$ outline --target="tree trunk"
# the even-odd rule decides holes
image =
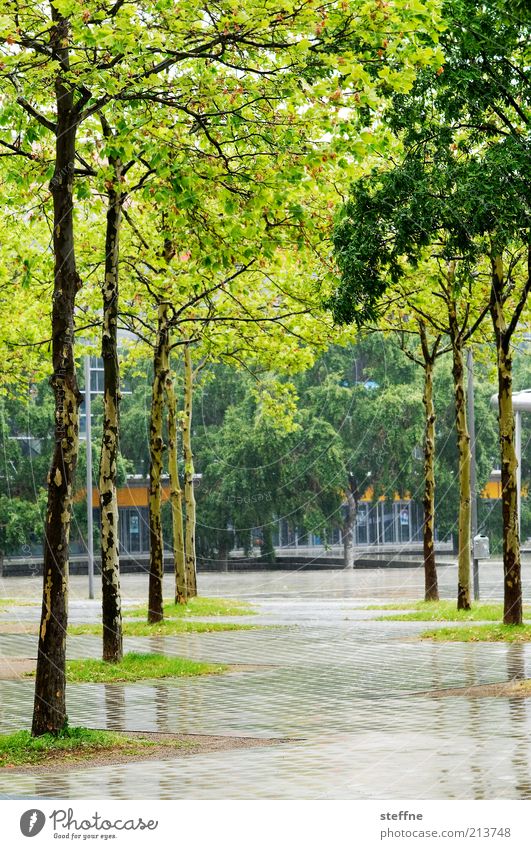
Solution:
[[[149,441],[150,457],[149,490],[149,516],[150,550],[148,613],[148,622],[155,623],[163,620],[163,598],[162,589],[164,564],[163,557],[163,543],[161,513],[162,493],[161,481],[163,454],[163,429],[164,387],[168,370],[168,305],[163,303],[158,307],[158,330],[154,358],[154,368],[150,422],[150,437]]]
[[[262,535],[261,558],[271,565],[276,562],[276,554],[273,542],[273,537],[271,524],[269,523],[266,525],[262,526]]]
[[[346,501],[346,513],[342,531],[343,552],[344,560],[344,568],[349,569],[354,568],[355,562],[353,532],[356,524],[357,516],[357,505],[359,494],[352,475],[349,475],[349,484],[345,493]]]
[[[123,645],[119,558],[119,517],[116,482],[119,441],[119,420],[120,380],[117,342],[119,241],[121,218],[121,164],[118,159],[109,159],[114,171],[114,182],[108,193],[108,202],[105,253],[105,277],[102,289],[103,306],[102,354],[104,373],[104,411],[99,474],[99,493],[101,520],[101,559],[103,644],[103,660],[115,663],[120,662],[123,656]]]
[[[219,563],[222,572],[228,572],[228,559],[230,548],[227,546],[220,546],[217,552],[217,559]]]
[[[175,604],[186,604],[187,599],[186,571],[183,518],[182,491],[179,478],[178,465],[177,406],[173,375],[168,368],[165,385],[168,413],[168,464],[169,468],[172,518],[173,544],[174,571],[175,575]]]
[[[499,427],[501,455],[501,475],[502,497],[504,578],[504,624],[522,624],[522,599],[520,546],[518,522],[517,493],[517,461],[514,440],[514,417],[512,401],[512,359],[510,354],[501,347],[498,351]]]
[[[449,294],[447,301],[450,339],[452,348],[452,368],[454,391],[456,429],[459,461],[459,508],[458,531],[458,577],[457,610],[469,610],[471,606],[471,463],[470,437],[468,432],[464,375],[464,363],[461,332],[459,328],[456,305],[453,296]],[[453,263],[449,283],[453,285],[455,264]]]
[[[76,293],[80,285],[75,262],[73,214],[73,183],[77,120],[71,90],[58,70],[55,85],[57,118],[54,174],[50,186],[53,202],[54,286],[52,308],[52,349],[53,371],[51,382],[55,398],[54,449],[48,479],[48,495],[44,542],[43,597],[39,636],[32,735],[37,737],[47,732],[58,733],[66,722],[65,676],[70,526],[74,477],[78,453],[78,410],[81,397],[77,383],[74,356],[74,306]],[[62,67],[68,69],[69,63],[68,41],[69,35],[68,23],[52,6],[54,25],[51,38],[52,48],[60,56]]]
[[[464,364],[462,347],[458,345],[453,347],[453,368],[456,426],[459,457],[459,488],[458,559],[458,586],[457,609],[469,610],[471,606],[471,499],[470,485],[471,465],[470,437],[468,432],[464,383]]]
[[[439,597],[434,545],[435,501],[435,476],[434,472],[435,454],[435,409],[433,399],[433,361],[425,361],[424,370],[424,390],[423,397],[425,413],[424,468],[424,490],[423,505],[424,509],[423,544],[425,584],[425,601],[438,601]]]
[[[185,475],[184,479],[185,489],[186,521],[185,546],[186,575],[188,599],[197,596],[196,558],[195,543],[196,517],[196,507],[194,490],[193,486],[194,468],[191,435],[192,422],[193,372],[190,347],[187,343],[185,350],[184,412],[183,421],[183,444]]]
[[[497,345],[499,431],[501,458],[501,474],[502,496],[504,582],[504,624],[522,625],[521,555],[518,522],[517,487],[517,461],[515,449],[515,430],[512,397],[512,360],[503,307],[499,293],[503,280],[503,269],[500,257],[493,264],[493,284],[495,295],[492,302],[491,313]]]

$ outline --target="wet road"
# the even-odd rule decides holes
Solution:
[[[417,569],[201,576],[201,594],[246,598],[256,603],[260,614],[251,621],[280,627],[259,631],[192,634],[163,638],[126,639],[126,649],[158,650],[208,660],[255,664],[263,668],[214,677],[121,685],[70,685],[68,692],[69,722],[91,727],[297,738],[295,742],[266,748],[211,753],[167,761],[81,769],[55,776],[0,775],[0,796],[93,798],[96,786],[98,798],[354,798],[531,798],[531,703],[530,699],[445,697],[435,700],[426,690],[494,682],[531,675],[531,647],[518,645],[417,643],[414,638],[426,623],[378,622],[378,614],[361,609],[371,601],[421,597],[422,573]],[[1,681],[0,686],[0,725],[2,732],[28,726],[32,707],[32,681]],[[98,617],[99,603],[83,600],[86,579],[74,578],[71,589],[71,620],[90,621]],[[0,637],[0,653],[5,657],[35,656],[36,637],[6,633]],[[69,657],[100,655],[99,637],[69,637]],[[495,564],[482,568],[483,597],[501,597],[501,568]],[[122,582],[128,603],[144,598],[146,577],[127,575]],[[0,612],[1,621],[38,620],[39,607],[9,607]],[[441,567],[442,594],[451,596],[456,581],[455,567]],[[1,584],[3,596],[20,596],[15,578]],[[38,598],[41,579],[36,579],[34,597]],[[31,599],[26,580],[23,594]]]

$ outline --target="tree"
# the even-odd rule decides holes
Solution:
[[[184,345],[184,403],[182,431],[183,435],[184,471],[184,489],[186,513],[185,550],[185,567],[187,594],[189,598],[197,596],[196,536],[196,504],[194,492],[194,466],[192,446],[192,422],[194,373],[189,343]]]
[[[43,603],[39,639],[32,732],[34,736],[59,730],[66,722],[65,671],[67,607],[68,554],[73,485],[78,445],[78,407],[81,397],[77,382],[73,350],[75,297],[80,284],[75,258],[72,183],[75,159],[76,135],[80,117],[80,103],[76,103],[74,93],[68,80],[70,73],[70,28],[68,20],[52,5],[46,52],[54,57],[56,65],[55,90],[55,122],[44,119],[48,128],[54,131],[56,142],[54,172],[50,185],[54,211],[53,242],[55,264],[52,318],[52,351],[53,373],[51,383],[55,398],[55,446],[48,478],[49,484],[45,531]]]
[[[349,472],[348,477],[348,485],[345,492],[344,515],[344,521],[342,529],[343,550],[344,564],[345,568],[354,568],[354,543],[353,536],[357,518],[359,500],[361,495],[357,485],[356,480],[353,474]]]
[[[9,1],[2,21],[3,51],[2,84],[15,94],[14,111],[22,113],[26,123],[16,144],[9,132],[1,144],[19,156],[32,155],[31,146],[43,128],[54,137],[53,175],[50,185],[53,204],[54,291],[52,305],[52,385],[55,396],[55,449],[50,468],[42,610],[32,734],[57,733],[66,721],[65,686],[65,650],[67,615],[68,552],[74,476],[78,449],[78,408],[80,401],[74,362],[74,315],[76,296],[81,284],[77,266],[74,233],[74,178],[79,172],[78,128],[112,104],[156,100],[161,79],[166,102],[167,86],[184,88],[173,100],[176,108],[204,122],[201,108],[196,112],[187,84],[191,69],[200,65],[212,88],[216,88],[215,68],[227,69],[232,83],[239,74],[253,74],[266,83],[276,76],[281,79],[283,102],[291,98],[293,116],[302,100],[299,78],[322,87],[312,92],[310,100],[329,95],[327,76],[336,85],[335,50],[346,65],[353,83],[361,82],[366,97],[375,99],[378,87],[356,63],[357,49],[363,55],[378,50],[383,30],[387,37],[381,56],[400,66],[383,75],[381,85],[392,85],[402,63],[409,69],[417,54],[424,57],[424,33],[431,28],[432,3],[376,10],[361,7],[354,16],[339,2],[328,7],[326,16],[311,5],[279,10],[273,3],[264,10],[251,5],[205,10],[201,4],[190,3],[183,14],[168,14],[168,4],[139,0],[133,4],[118,2],[102,6],[100,0],[89,0],[81,6],[70,0],[60,0],[21,10],[16,0]],[[116,535],[109,527],[116,514],[102,505],[106,526],[101,553],[112,572],[105,586],[114,587],[106,628],[107,636],[118,633],[118,593],[115,549]],[[107,429],[106,445],[102,455],[101,482],[113,504],[112,456],[116,451],[111,425]],[[110,372],[116,373],[116,356],[106,346],[108,414],[118,401]],[[270,84],[260,96],[268,104],[278,96]],[[118,643],[111,652],[116,657],[120,650]],[[404,24],[408,30],[408,39],[403,37]],[[178,64],[182,73],[172,72]]]
[[[168,465],[170,480],[170,493],[172,517],[172,537],[175,575],[175,604],[185,604],[188,599],[188,594],[183,517],[183,496],[179,473],[179,462],[178,439],[179,430],[177,398],[175,390],[175,378],[170,365],[165,383],[167,414],[168,448]]]
[[[99,471],[99,494],[101,525],[102,624],[103,636],[103,659],[110,662],[120,662],[123,656],[123,645],[119,561],[119,518],[116,485],[119,448],[120,373],[117,343],[119,283],[119,253],[122,210],[122,192],[123,166],[118,151],[111,149],[107,158],[113,175],[107,186],[107,210],[106,217],[104,278],[102,287],[103,315],[102,321],[101,350],[104,369],[104,413]],[[103,112],[100,116],[104,138],[112,143],[112,131]]]
[[[455,264],[458,260],[463,271],[459,291],[466,287],[477,289],[481,285],[482,260],[486,259],[492,268],[487,303],[493,323],[498,360],[500,427],[504,497],[504,525],[505,623],[517,624],[521,621],[520,555],[516,521],[514,434],[511,400],[511,364],[510,343],[524,309],[531,284],[528,274],[520,267],[529,250],[527,232],[529,212],[523,181],[527,153],[520,143],[509,139],[491,145],[481,154],[466,153],[456,158],[446,147],[434,149],[431,138],[422,147],[416,142],[401,166],[374,178],[363,182],[356,197],[346,206],[335,235],[336,252],[343,277],[334,301],[337,317],[342,320],[354,319],[356,299],[365,288],[371,299],[381,297],[389,279],[395,282],[402,278],[407,267],[415,267],[431,242],[441,261],[448,264],[452,278],[448,280],[450,336],[454,353],[454,380],[456,388],[456,417],[465,443],[462,358],[455,343],[461,340],[455,317],[454,293],[456,289]],[[461,462],[461,472],[466,479],[468,465]],[[508,170],[514,175],[509,183],[506,178]],[[461,527],[469,524],[463,514]],[[473,283],[478,273],[480,282]]]
[[[203,290],[196,286],[196,294],[188,305],[181,305],[172,318],[167,318],[168,303],[164,305],[163,323],[168,335],[164,345],[167,352],[177,345],[184,344],[184,381],[182,421],[184,476],[184,495],[186,514],[184,537],[185,571],[185,598],[197,595],[195,538],[196,530],[196,510],[194,490],[194,466],[192,444],[192,412],[194,385],[197,374],[207,361],[232,359],[248,368],[252,362],[278,362],[281,357],[286,370],[296,369],[308,362],[307,342],[302,334],[300,324],[304,317],[308,337],[312,338],[311,330],[320,320],[307,315],[309,307],[304,305],[304,279],[297,289],[297,295],[290,294],[283,285],[275,284],[276,297],[271,300],[271,285],[264,286],[264,271],[254,272],[255,286],[250,291],[248,273],[252,264],[240,265],[234,273]],[[150,571],[150,581],[157,584],[157,595],[150,594],[150,616],[162,617],[162,567]],[[158,396],[155,392],[156,385],[164,380],[171,381],[168,357],[159,362],[156,347],[153,374],[161,376],[154,385],[153,403]],[[155,452],[158,462],[162,455],[161,443],[162,437],[161,420],[157,413],[156,424],[157,443]],[[160,501],[152,506],[153,519],[160,528],[159,546],[162,551],[162,525],[157,518],[160,514]],[[298,348],[292,349],[291,358],[286,358],[285,339],[290,334],[297,340]],[[174,542],[180,534],[179,505],[174,513]],[[183,582],[176,559],[176,597]],[[169,329],[181,334],[182,340],[170,344]],[[192,361],[192,342],[196,342],[198,363],[195,368]],[[318,331],[313,334],[312,345],[316,350],[321,342]],[[227,314],[235,303],[241,307],[241,313]],[[269,528],[265,524],[263,537],[267,541]],[[168,395],[168,401],[174,405],[175,393]],[[160,475],[156,483],[156,491],[160,493]],[[173,454],[169,462],[174,466],[177,458]],[[191,324],[186,312],[192,308]],[[172,406],[170,417],[174,420],[176,413]],[[151,426],[152,445],[155,429]],[[154,609],[151,604],[160,604]],[[272,545],[267,546],[270,554]]]
[[[438,450],[435,465],[437,484],[436,512],[439,537],[454,536],[458,523],[459,485],[458,467],[459,459],[455,437],[455,393],[453,389],[452,361],[450,357],[442,358],[435,373],[434,390],[437,425]],[[497,416],[489,402],[496,389],[496,372],[492,348],[488,343],[480,343],[478,338],[473,348],[475,366],[474,399],[476,426],[476,492],[470,496],[478,498],[488,481],[493,470],[500,465],[496,458],[497,448]],[[483,517],[492,506],[480,498],[479,532],[490,534],[490,524],[485,525]],[[499,536],[501,552],[501,515]],[[491,549],[496,544],[492,538]],[[484,326],[485,333],[489,326]]]
[[[372,497],[393,500],[397,494],[416,493],[419,483],[417,465],[411,453],[421,434],[420,393],[415,370],[388,339],[372,336],[354,345],[345,343],[345,347],[334,346],[319,356],[311,367],[281,380],[278,405],[270,405],[274,376],[255,363],[252,373],[234,374],[227,366],[211,367],[217,377],[198,387],[201,416],[195,440],[195,453],[202,478],[198,493],[198,550],[201,558],[224,561],[236,539],[236,547],[249,548],[252,529],[273,530],[279,521],[300,533],[313,533],[330,543],[332,532],[344,529],[343,498],[352,473],[358,488],[357,497],[366,497],[372,486]],[[283,417],[290,397],[294,403],[289,421]]]
[[[434,400],[434,370],[436,359],[444,353],[441,344],[443,337],[441,331],[431,335],[423,317],[418,316],[412,324],[416,325],[415,330],[410,329],[409,315],[399,315],[398,323],[392,312],[389,318],[394,329],[399,335],[401,348],[409,359],[423,369],[423,396],[425,428],[424,433],[424,483],[423,506],[424,511],[423,534],[423,549],[425,584],[425,601],[439,601],[439,594],[435,555],[435,434],[436,414]],[[414,345],[410,344],[413,335]]]
[[[330,119],[330,105],[337,100],[338,88],[325,106],[318,99],[329,92],[328,77],[336,75],[331,55],[334,49],[342,56],[339,64],[347,66],[352,58],[352,21],[340,4],[330,8],[316,31],[318,38],[299,38],[307,33],[313,17],[300,10],[294,10],[284,30],[285,14],[274,16],[263,36],[257,37],[256,26],[251,27],[252,41],[245,29],[253,13],[239,14],[235,29],[238,34],[228,40],[238,45],[226,81],[230,89],[229,104],[218,96],[219,75],[214,81],[209,70],[205,72],[198,53],[194,53],[195,63],[189,64],[197,73],[180,81],[183,91],[176,92],[173,82],[169,90],[159,87],[132,93],[119,93],[115,99],[132,102],[142,101],[181,113],[193,131],[204,136],[200,142],[191,146],[186,138],[176,140],[175,125],[163,128],[162,138],[170,145],[170,157],[164,163],[164,152],[154,151],[159,173],[172,172],[170,183],[174,202],[177,192],[188,205],[193,194],[194,173],[188,162],[186,169],[168,166],[179,147],[210,162],[220,160],[225,168],[224,185],[233,195],[244,194],[244,180],[256,183],[264,181],[264,162],[268,159],[278,165],[283,154],[299,147],[299,139],[309,140],[308,127]],[[414,15],[416,34],[405,47],[402,37],[403,24],[409,22],[409,9],[405,7],[399,20],[387,10],[382,17],[371,15],[367,16],[365,36],[355,47],[358,51],[372,40],[372,29],[385,25],[387,53],[380,51],[378,57],[408,71],[409,63],[431,61],[434,52],[425,44],[422,50],[413,49],[413,41],[424,42],[424,21],[429,19],[428,10],[418,5]],[[364,73],[360,64],[349,76],[359,78],[363,95],[374,102],[383,86],[401,86],[401,81],[393,76],[380,77],[372,72]],[[307,85],[303,101],[313,103],[310,111],[295,109],[300,97],[297,69],[302,67]],[[269,131],[251,134],[251,151],[245,150],[246,140],[241,128],[248,124],[253,131],[256,124]],[[280,196],[277,189],[272,211],[265,208],[267,228],[279,227],[274,210]],[[256,174],[243,167],[246,157],[263,158]],[[174,517],[179,526],[179,490],[173,486]],[[190,56],[170,50],[166,66]],[[234,86],[233,70],[239,70],[246,76],[245,85]],[[220,56],[208,55],[208,61],[225,65],[224,51]],[[315,160],[317,144],[312,143],[313,150],[301,159]],[[282,80],[282,94],[280,100],[275,85],[279,76]],[[285,56],[290,64],[277,65],[277,54]],[[156,571],[160,583],[161,554],[154,555],[158,564]],[[225,203],[226,212],[234,212],[232,201],[228,197]],[[299,205],[289,212],[294,219],[301,212]],[[295,182],[295,168],[291,161],[290,181]],[[160,533],[154,533],[153,540],[158,540],[157,552],[160,548]],[[285,119],[285,104],[289,104],[289,123]],[[178,572],[179,547],[174,552]],[[398,38],[389,38],[396,25]],[[174,35],[168,19],[163,24]],[[241,55],[242,44],[246,52],[245,63]],[[260,18],[258,29],[262,28],[264,21]],[[153,151],[146,158],[153,161]],[[213,181],[211,172],[205,179]]]
[[[459,463],[458,575],[457,609],[469,609],[471,604],[471,453],[466,410],[464,348],[481,326],[488,309],[488,291],[483,287],[472,284],[473,277],[461,279],[458,261],[436,263],[432,274],[429,265],[422,264],[420,270],[424,284],[416,289],[416,276],[407,279],[399,289],[399,295],[416,317],[431,326],[435,333],[448,340],[447,348],[439,348],[438,355],[450,351],[452,358],[452,368],[454,395],[455,425]],[[426,363],[426,351],[422,356]],[[398,217],[403,215],[400,209]]]
[[[274,559],[273,532],[279,519],[284,518],[294,527],[304,528],[309,532],[327,534],[331,522],[337,526],[342,483],[346,476],[340,438],[332,426],[307,401],[296,402],[290,380],[279,378],[278,387],[274,387],[274,376],[254,363],[252,376],[245,372],[239,376],[236,392],[219,418],[197,435],[195,452],[202,477],[198,493],[198,533],[199,551],[205,557],[224,561],[235,538],[244,549],[251,550],[253,529],[257,530],[263,561],[270,562]],[[230,370],[216,368],[217,386],[231,385]],[[214,401],[210,392],[211,382],[206,382],[200,399],[205,397],[208,410]],[[285,415],[291,401],[294,405],[290,415]]]
[[[242,148],[241,142],[228,165],[226,152],[213,163],[210,153],[204,176],[217,190],[213,194],[192,196],[182,208],[175,206],[175,187],[193,179],[190,162],[176,163],[168,151],[170,166],[161,179],[151,180],[138,204],[124,214],[134,236],[131,255],[124,253],[124,261],[158,310],[156,337],[150,326],[144,299],[136,299],[121,311],[131,330],[153,345],[154,357],[151,428],[150,499],[150,618],[158,622],[162,617],[162,588],[163,562],[160,477],[164,447],[162,427],[163,387],[171,387],[170,355],[173,347],[193,341],[199,343],[199,356],[245,359],[258,356],[252,333],[259,331],[266,357],[278,358],[287,333],[302,340],[304,327],[322,323],[321,315],[315,322],[309,315],[310,307],[319,309],[305,251],[300,206],[293,206],[291,169],[279,173],[276,162],[260,163],[265,151]],[[195,559],[193,555],[194,511],[190,482],[185,471],[185,498],[188,503],[185,534],[190,595],[195,593]],[[172,453],[169,468],[173,469],[174,541],[178,539],[182,510],[175,472],[176,456]],[[174,548],[177,598],[180,594],[181,551],[178,543]],[[184,429],[185,469],[192,466],[188,432]],[[186,406],[191,408],[191,388],[187,382]],[[142,212],[142,233],[136,223],[136,211]],[[205,166],[199,155],[196,169],[201,175]],[[288,246],[295,252],[294,259],[286,262]],[[294,275],[288,283],[287,266]],[[173,405],[174,401],[171,391],[166,400]],[[172,452],[177,441],[170,439]],[[234,182],[236,163],[238,182]],[[298,353],[290,358],[297,363]],[[162,238],[158,224],[162,220]]]
[[[150,452],[149,485],[150,566],[149,573],[148,622],[160,622],[163,617],[162,579],[164,568],[164,563],[161,509],[162,501],[162,489],[161,482],[163,463],[163,434],[164,388],[169,366],[168,360],[169,350],[167,317],[169,304],[161,302],[158,308],[158,330],[154,353],[154,374],[153,378],[149,444]]]
[[[398,130],[404,131],[409,145],[430,153],[429,160],[437,159],[442,178],[438,184],[448,199],[454,186],[458,187],[457,197],[438,205],[439,220],[451,234],[455,252],[472,264],[478,264],[490,285],[489,307],[497,354],[500,440],[503,496],[504,622],[512,625],[521,623],[521,564],[516,512],[516,461],[514,451],[514,421],[511,398],[512,368],[511,344],[524,311],[531,286],[529,275],[529,199],[525,178],[529,168],[529,131],[531,98],[528,55],[529,15],[521,9],[514,15],[500,2],[487,7],[475,0],[451,0],[442,7],[449,25],[441,39],[447,57],[443,71],[435,81],[428,75],[418,79],[407,98],[398,98],[391,119]],[[469,24],[465,29],[455,24],[466,17]],[[426,122],[426,106],[434,119]]]

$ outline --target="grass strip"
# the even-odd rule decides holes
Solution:
[[[503,618],[503,602],[490,602],[474,604],[470,610],[457,610],[455,600],[442,600],[440,601],[424,601],[408,602],[371,607],[366,609],[375,610],[410,610],[406,613],[399,613],[377,618],[385,621],[488,621],[501,622]],[[523,612],[531,616],[531,608],[526,607]]]
[[[223,664],[216,664],[196,661],[185,658],[152,653],[131,652],[124,655],[123,660],[119,663],[113,664],[97,659],[85,659],[68,661],[66,665],[67,681],[71,683],[94,683],[131,682],[146,679],[156,679],[182,677],[188,677],[221,673],[227,670],[228,666]]]
[[[14,767],[24,765],[35,765],[57,761],[90,760],[94,755],[109,752],[118,752],[130,755],[136,754],[156,744],[148,739],[136,737],[134,740],[120,733],[95,730],[79,727],[65,728],[59,735],[46,734],[35,738],[26,730],[7,735],[0,735],[0,767]]]
[[[23,607],[32,606],[36,606],[37,602],[30,599],[21,598],[17,599],[15,598],[0,598],[0,609],[6,607],[18,606]]]
[[[133,637],[156,636],[170,636],[182,633],[193,632],[200,632],[255,630],[266,627],[237,623],[190,621],[183,619],[166,619],[159,623],[152,623],[123,620],[123,632],[125,636]],[[72,635],[94,634],[95,635],[102,635],[102,625],[98,623],[88,623],[68,627],[68,632]]]
[[[195,597],[189,600],[186,605],[176,604],[170,600],[164,600],[164,616],[170,618],[182,618],[190,616],[201,617],[230,616],[240,616],[253,615],[257,612],[250,604],[237,600],[218,598]],[[124,617],[147,618],[148,607],[146,606],[124,610]]]
[[[443,642],[501,642],[522,643],[531,641],[531,625],[505,625],[497,623],[493,624],[478,625],[473,627],[450,627],[424,632],[420,635],[421,639]]]

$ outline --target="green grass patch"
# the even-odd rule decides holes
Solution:
[[[472,627],[450,627],[424,632],[420,635],[421,639],[445,642],[449,641],[462,642],[531,642],[531,625],[520,625],[486,624]]]
[[[196,597],[189,600],[186,605],[176,604],[170,600],[164,600],[164,616],[169,618],[202,617],[255,615],[256,611],[251,605],[245,602],[229,599]],[[124,617],[147,618],[148,606],[141,607],[124,610]]]
[[[21,607],[32,606],[36,606],[37,602],[31,600],[25,599],[0,598],[0,609],[4,607],[21,606]]]
[[[69,660],[66,665],[67,681],[71,683],[93,683],[126,682],[136,681],[144,679],[154,679],[195,676],[221,673],[227,670],[227,665],[201,662],[179,657],[174,657],[153,653],[140,653],[133,652],[125,654],[121,663],[113,664],[96,659]]]
[[[503,618],[503,603],[499,602],[473,603],[471,610],[457,610],[456,601],[452,600],[443,600],[439,601],[426,601],[407,602],[368,608],[372,610],[409,610],[409,612],[380,617],[385,621],[496,621],[501,622]],[[530,614],[531,610],[528,606],[523,612]]]
[[[78,727],[64,729],[58,736],[47,734],[33,738],[28,731],[21,731],[7,735],[0,735],[0,767],[41,764],[58,760],[88,759],[96,754],[109,751],[124,750],[130,755],[152,744],[150,740],[138,739],[132,740],[121,734]]]
[[[123,627],[123,634],[128,637],[161,636],[169,636],[189,632],[201,632],[254,630],[266,627],[240,623],[213,622],[191,621],[182,618],[180,619],[166,619],[159,623],[150,624],[142,621],[137,622],[124,620]],[[87,623],[68,627],[68,632],[72,635],[93,634],[102,635],[102,624]]]
[[[416,600],[405,600],[401,602],[392,602],[383,604],[371,605],[361,608],[361,609],[373,611],[400,610],[407,610],[418,609],[427,605],[439,604],[441,602],[427,602],[418,599]]]

